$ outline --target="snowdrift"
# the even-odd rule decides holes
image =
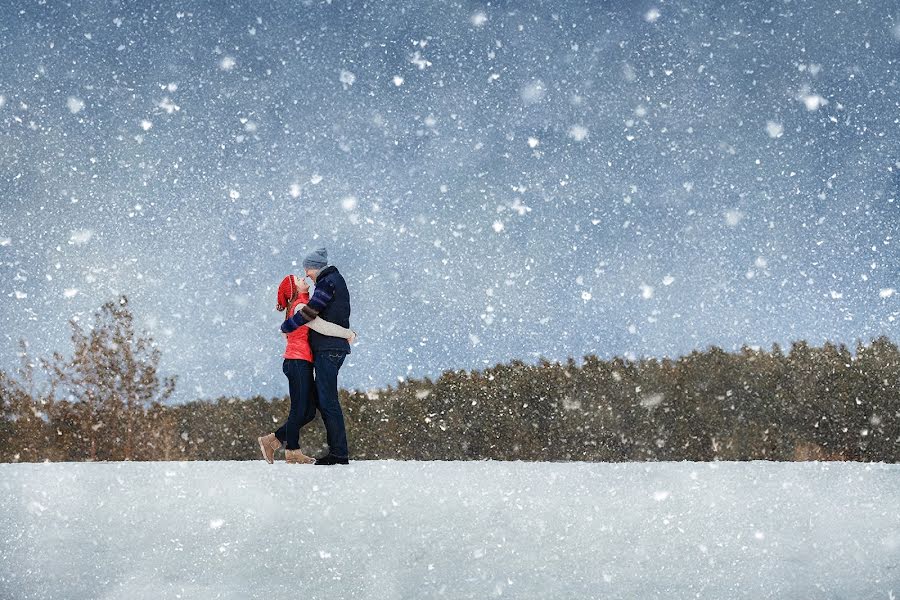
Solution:
[[[822,463],[684,463],[618,464],[477,462],[461,463],[378,462],[328,468],[255,462],[40,464],[0,465],[0,599],[283,598],[309,599],[477,598],[900,598],[900,465]]]

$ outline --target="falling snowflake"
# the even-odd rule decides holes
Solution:
[[[725,218],[726,224],[730,227],[735,227],[744,219],[744,214],[740,211],[736,209],[732,209],[725,212]]]
[[[409,62],[417,66],[418,70],[423,70],[432,65],[432,63],[426,59],[422,57],[420,52],[416,50],[410,58]]]
[[[828,104],[828,100],[817,94],[811,93],[808,87],[804,87],[796,98],[803,103],[808,111],[813,112]]]
[[[348,89],[355,83],[356,79],[355,74],[347,70],[341,70],[339,76],[339,80],[342,85],[344,90]]]
[[[172,114],[180,110],[180,107],[173,102],[167,97],[165,97],[156,105],[168,114]]]
[[[93,230],[85,229],[80,230],[72,231],[70,235],[69,244],[74,245],[85,245],[93,238],[94,234]]]
[[[479,28],[485,25],[488,20],[488,16],[483,12],[480,11],[473,14],[470,19],[472,25]]]
[[[574,125],[570,128],[568,133],[569,137],[578,142],[582,142],[587,138],[588,134],[588,129],[580,124],[578,125]]]
[[[530,82],[523,86],[520,91],[520,98],[527,104],[533,104],[541,101],[546,96],[546,88],[543,82],[538,79]]]
[[[70,96],[67,100],[67,106],[69,110],[72,114],[76,114],[82,110],[85,105],[84,101],[74,96]]]
[[[783,126],[776,122],[772,121],[768,121],[766,126],[766,130],[770,138],[776,139],[782,137],[783,133]]]

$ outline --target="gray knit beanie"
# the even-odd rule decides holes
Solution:
[[[304,269],[309,269],[320,270],[328,265],[327,250],[323,247],[315,250],[304,258],[302,265]]]

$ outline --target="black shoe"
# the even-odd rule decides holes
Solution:
[[[329,454],[322,457],[316,459],[315,465],[324,465],[328,466],[337,464],[346,465],[350,463],[347,457],[342,458]]]

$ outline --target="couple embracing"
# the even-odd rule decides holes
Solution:
[[[314,292],[310,298],[307,279],[289,275],[283,279],[278,289],[277,309],[286,313],[280,329],[288,340],[282,369],[289,382],[290,411],[286,422],[275,432],[258,438],[263,457],[268,463],[273,464],[275,451],[285,445],[285,463],[327,465],[348,464],[349,454],[345,424],[338,396],[337,375],[350,349],[350,344],[355,338],[355,333],[349,329],[350,299],[347,285],[336,267],[328,265],[327,250],[321,247],[306,257],[302,265],[306,274],[315,284]],[[300,429],[315,418],[317,408],[321,415],[327,432],[328,454],[316,459],[303,455],[299,445]]]

